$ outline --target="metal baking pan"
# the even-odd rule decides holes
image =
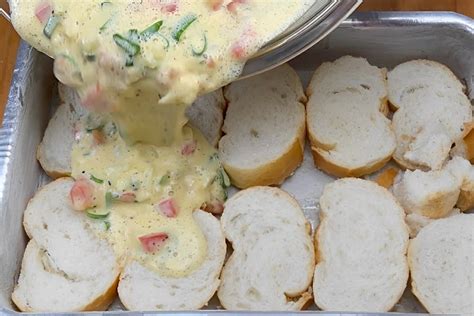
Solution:
[[[39,186],[49,180],[36,162],[35,153],[49,118],[54,101],[55,81],[52,74],[52,61],[22,42],[18,55],[2,126],[0,130],[0,204],[0,314],[11,314],[16,313],[11,301],[10,296],[18,275],[23,252],[27,239],[22,226],[22,214],[27,203]],[[463,16],[451,13],[381,13],[374,12],[354,14],[325,39],[292,62],[306,85],[311,74],[320,63],[347,54],[367,57],[372,64],[390,68],[404,61],[417,58],[427,58],[441,62],[449,66],[466,84],[470,97],[474,98],[474,20]],[[317,226],[318,208],[318,200],[325,184],[333,180],[333,178],[315,169],[308,151],[302,166],[281,186],[298,199],[313,227]],[[408,290],[392,311],[404,313],[427,313]],[[217,300],[213,299],[207,308],[199,313],[208,313],[219,308]],[[118,303],[110,307],[114,314],[122,308]],[[313,304],[309,312],[317,310]]]

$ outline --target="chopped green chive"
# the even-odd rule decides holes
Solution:
[[[159,182],[159,184],[163,186],[163,185],[167,185],[169,183],[170,179],[170,175],[171,174],[167,173],[163,176],[162,176]]]
[[[99,184],[101,184],[105,181],[103,180],[98,178],[91,174],[90,177],[91,180]]]
[[[95,213],[91,211],[87,211],[87,216],[90,218],[98,220],[107,218],[109,216],[110,212],[102,214]]]
[[[161,27],[163,23],[162,19],[154,23],[141,32],[140,35],[141,36],[146,38],[151,36],[158,32]]]
[[[127,39],[119,34],[115,34],[114,33],[113,38],[116,44],[126,52],[129,56],[133,56],[137,55],[140,51],[140,46],[136,43],[133,42],[128,39]]]
[[[105,197],[105,205],[106,209],[109,209],[111,207],[113,200],[113,194],[110,192],[106,192]]]
[[[186,30],[193,22],[197,20],[196,16],[192,14],[191,14],[182,18],[175,27],[175,28],[172,33],[172,37],[178,42],[183,34]]]
[[[127,39],[131,42],[137,45],[140,39],[140,34],[139,34],[137,29],[130,29],[127,33]]]
[[[203,34],[203,45],[201,49],[199,50],[195,50],[193,47],[192,50],[193,55],[198,57],[203,55],[207,49],[208,44],[207,42],[207,38],[205,34]]]
[[[107,220],[104,221],[105,229],[108,231],[110,229],[111,225],[111,223]]]
[[[101,33],[102,32],[106,30],[109,26],[111,23],[113,19],[113,17],[109,18],[99,29]]]
[[[53,15],[50,16],[43,30],[44,35],[49,39],[50,39],[54,31],[57,27],[59,23],[59,17],[53,14]]]

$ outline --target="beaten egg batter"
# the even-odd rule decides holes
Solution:
[[[193,210],[205,207],[221,212],[226,196],[226,187],[231,184],[219,161],[216,153],[199,132],[186,125],[185,109],[201,94],[211,91],[228,83],[238,77],[246,60],[268,41],[283,31],[309,8],[316,0],[115,0],[105,1],[83,0],[11,0],[12,21],[19,34],[32,45],[55,59],[54,70],[56,77],[65,84],[77,89],[83,106],[92,113],[83,118],[72,153],[72,176],[77,180],[71,192],[72,205],[78,210],[84,211],[91,219],[104,222],[103,229],[97,233],[110,241],[122,260],[137,260],[163,275],[179,277],[187,275],[201,265],[206,256],[206,240],[192,217]]]

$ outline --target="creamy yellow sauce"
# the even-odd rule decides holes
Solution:
[[[74,207],[85,210],[90,217],[104,222],[104,229],[98,234],[111,241],[122,260],[137,260],[164,275],[180,277],[188,274],[201,265],[206,256],[206,240],[192,217],[192,212],[205,204],[220,207],[225,200],[228,181],[214,150],[199,133],[186,125],[185,109],[199,95],[223,86],[238,77],[245,62],[262,46],[285,29],[317,0],[121,0],[102,1],[82,0],[12,0],[12,21],[19,34],[32,45],[55,59],[54,70],[56,77],[65,84],[77,89],[84,107],[93,113],[83,119],[72,155],[72,175],[76,180],[77,187],[70,192]],[[141,237],[157,233],[167,233],[167,238],[159,248],[149,252]],[[179,211],[173,217],[165,216],[157,205],[171,197]],[[86,187],[93,186],[92,192],[86,203],[74,199],[84,194],[84,189],[79,184]]]

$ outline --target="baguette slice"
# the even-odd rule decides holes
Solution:
[[[75,136],[75,131],[79,118],[75,113],[71,105],[65,104],[61,104],[49,122],[42,140],[37,149],[37,158],[42,167],[47,174],[54,179],[65,176],[69,176],[71,173],[71,154]]]
[[[461,214],[444,219],[434,221],[420,231],[416,238],[411,241],[408,251],[408,260],[411,273],[412,291],[430,313],[441,314],[474,314],[474,214]]]
[[[307,123],[309,136],[312,147],[313,156],[316,166],[328,173],[341,177],[350,176],[360,176],[374,172],[384,166],[390,160],[395,147],[395,135],[391,129],[390,122],[384,115],[387,111],[385,70],[372,66],[364,59],[345,56],[332,63],[324,63],[315,72],[308,88]]]
[[[387,312],[397,303],[404,291],[408,277],[408,264],[405,256],[408,244],[408,229],[405,223],[403,210],[388,191],[371,181],[352,178],[338,180],[326,186],[320,199],[320,223],[316,235],[317,263],[315,271],[313,287],[316,305],[325,310],[372,312]]]
[[[270,185],[279,184],[292,173],[301,163],[303,159],[305,128],[305,111],[303,103],[306,99],[299,77],[291,67],[286,64],[275,69],[251,78],[232,83],[225,91],[225,96],[229,103],[223,128],[224,134],[219,143],[219,156],[234,185],[240,188],[245,188],[257,185]]]
[[[84,213],[75,211],[70,207],[69,193],[74,181],[69,178],[61,178],[45,186],[38,192],[29,203],[25,211],[24,226],[27,233],[32,239],[28,245],[23,259],[21,273],[11,298],[21,311],[36,312],[69,312],[106,309],[115,297],[120,268],[112,247],[104,240],[98,238],[94,230],[99,229],[99,224],[86,217]]]
[[[416,60],[399,65],[388,74],[389,100],[398,109],[393,118],[393,126],[397,140],[397,148],[394,154],[394,158],[403,168],[414,169],[436,170],[440,169],[448,157],[452,144],[462,142],[463,137],[467,135],[472,128],[472,107],[467,97],[464,93],[464,87],[449,69],[445,66],[435,62],[424,60]]]
[[[465,87],[458,79],[449,68],[442,64],[434,61],[426,60],[413,60],[400,64],[388,73],[388,92],[390,104],[396,109],[402,107],[405,102],[404,97],[417,90],[430,87],[440,91],[452,90],[463,93]]]
[[[217,145],[221,136],[221,130],[224,119],[224,113],[226,105],[226,102],[223,95],[222,89],[219,89],[200,97],[186,110],[186,115],[188,118],[191,125],[200,130],[212,146],[217,147]]]
[[[310,226],[297,202],[285,192],[277,188],[267,187],[255,187],[239,192],[226,202],[221,222],[226,237],[232,244],[234,251],[226,263],[221,275],[222,281],[218,291],[218,296],[221,303],[226,309],[233,310],[269,311],[300,310],[311,299],[310,288],[314,267],[314,250],[310,235]]]
[[[466,160],[460,157],[456,157],[451,160],[440,170],[426,171],[417,170],[413,171],[407,170],[398,180],[393,189],[394,194],[405,210],[409,214],[417,214],[434,219],[446,217],[451,212],[455,205],[460,205],[459,208],[464,211],[472,207],[474,192],[474,167]]]
[[[136,311],[169,310],[197,310],[206,304],[214,294],[220,282],[219,275],[224,262],[226,250],[225,238],[218,220],[213,216],[203,211],[198,210],[194,212],[193,217],[202,229],[207,241],[207,258],[200,267],[189,275],[183,278],[163,277],[150,270],[134,260],[127,264],[121,276],[118,291],[120,299],[127,309]]]

